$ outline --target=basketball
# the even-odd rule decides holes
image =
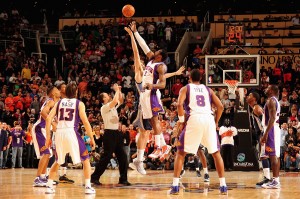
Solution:
[[[124,6],[123,6],[122,10],[122,14],[126,17],[132,17],[135,13],[135,9],[132,5],[128,4]]]

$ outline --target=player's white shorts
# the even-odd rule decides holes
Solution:
[[[62,164],[64,164],[66,154],[69,153],[72,159],[73,164],[77,164],[86,159],[89,158],[89,155],[84,142],[82,138],[78,133],[74,131],[74,128],[64,128],[62,129],[57,129],[56,133],[55,134],[55,142],[57,158],[57,163],[61,165]]]
[[[219,150],[220,145],[219,143],[218,136],[216,131],[216,127],[215,123],[214,116],[209,114],[198,114],[196,115],[192,115],[188,118],[186,126],[180,135],[179,139],[180,145],[179,143],[178,149],[187,153],[197,154],[197,150],[198,150],[200,144],[207,148],[208,152],[208,153],[212,154]]]

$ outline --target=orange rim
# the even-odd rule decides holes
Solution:
[[[238,81],[236,80],[224,80],[224,83],[231,86],[234,86],[238,84]]]

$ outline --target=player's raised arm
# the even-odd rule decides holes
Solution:
[[[90,144],[93,150],[95,149],[95,145],[94,138],[92,133],[92,129],[90,124],[86,115],[85,108],[85,106],[82,101],[81,103],[80,101],[79,106],[79,115],[82,122],[84,126],[88,136],[89,136],[91,141]]]
[[[136,26],[136,22],[134,21],[130,23],[129,26],[132,31],[133,32],[136,39],[139,45],[142,49],[146,56],[150,59],[154,56],[154,54],[150,49],[143,38],[140,35],[137,30]]]
[[[209,91],[211,95],[212,102],[216,108],[217,110],[216,109],[216,114],[215,119],[216,127],[218,127],[218,123],[220,119],[224,109],[224,107],[220,100],[213,91],[209,88]]]
[[[131,42],[134,58],[134,64],[135,76],[135,80],[137,83],[141,83],[142,81],[143,70],[138,49],[135,39],[135,38],[132,31],[127,27],[124,28],[130,36],[131,38]]]
[[[46,147],[47,149],[50,145],[51,139],[51,134],[50,130],[52,123],[53,120],[56,114],[57,104],[58,106],[57,102],[51,110],[46,119],[46,124],[45,128],[46,132]],[[52,102],[54,103],[53,100]]]

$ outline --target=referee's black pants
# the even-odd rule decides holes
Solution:
[[[115,153],[116,156],[119,164],[119,169],[120,175],[119,182],[123,182],[128,180],[127,179],[128,163],[127,156],[124,150],[123,136],[120,131],[116,130],[105,129],[104,131],[103,140],[103,145],[104,153],[101,157],[99,162],[97,163],[94,171],[90,178],[93,180],[99,180],[102,174],[103,174],[107,167],[108,163],[109,163],[113,153]]]

